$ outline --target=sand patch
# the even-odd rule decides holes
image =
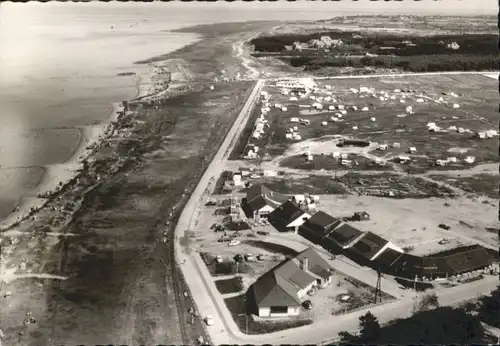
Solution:
[[[371,231],[379,235],[401,247],[408,246],[414,246],[412,253],[422,255],[442,251],[453,248],[461,244],[478,244],[492,248],[497,248],[497,235],[487,231],[485,227],[495,227],[497,211],[496,205],[485,204],[465,198],[447,199],[432,198],[420,200],[416,199],[399,199],[381,198],[366,196],[345,196],[341,199],[336,196],[326,195],[321,197],[318,209],[335,216],[350,216],[356,211],[366,211],[371,215],[371,220],[351,223],[355,227],[364,231]],[[450,243],[441,245],[436,242],[443,238],[450,239]],[[437,227],[442,223],[452,227],[448,231]],[[448,207],[444,205],[445,202],[450,203]],[[465,221],[467,225],[460,222]]]

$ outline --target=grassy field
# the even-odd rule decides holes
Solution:
[[[453,186],[455,186],[467,192],[472,193],[476,195],[483,195],[495,199],[499,197],[499,180],[497,175],[483,174],[479,174],[473,176],[455,177],[451,177],[443,175],[431,175],[430,177],[438,181],[442,181]]]
[[[265,185],[272,190],[280,193],[295,194],[302,194],[306,193],[319,194],[345,194],[349,193],[346,189],[343,184],[333,180],[331,176],[315,175],[309,175],[311,176],[301,178],[297,177],[269,178],[260,178],[255,180],[255,183],[260,183]]]
[[[237,276],[229,279],[215,280],[215,284],[218,290],[221,294],[224,294],[240,292],[244,288],[241,276]]]
[[[302,155],[295,155],[287,157],[280,162],[280,166],[296,169],[307,170],[348,170],[351,169],[341,164],[341,160],[333,157],[327,154],[322,155],[314,155],[312,161],[308,161],[306,157]],[[352,161],[352,168],[356,170],[377,170],[384,171],[388,170],[388,167],[376,164],[374,161],[358,155],[349,155],[347,159]]]
[[[200,256],[204,262],[207,266],[211,275],[215,277],[218,276],[230,275],[240,273],[248,273],[252,272],[251,267],[246,263],[239,263],[237,267],[236,262],[232,261],[228,261],[220,263],[215,262],[215,255],[208,253],[200,252]]]
[[[349,173],[336,179],[350,188],[355,192],[362,195],[371,196],[399,198],[418,198],[441,197],[453,197],[453,192],[449,189],[426,181],[419,177],[407,176],[400,176],[392,174],[362,175],[355,173]],[[389,191],[393,192],[394,196],[389,196]]]

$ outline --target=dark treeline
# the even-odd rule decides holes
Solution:
[[[329,57],[319,58],[310,58],[306,57],[294,58],[290,59],[290,64],[296,67],[304,66],[305,70],[312,71],[324,67],[347,67],[345,66],[360,67],[369,66],[383,68],[397,68],[405,71],[418,72],[455,71],[486,70],[496,70],[499,66],[498,55],[477,56],[473,55],[446,55],[425,55],[398,57],[382,56],[369,58],[365,57],[356,59]]]
[[[306,70],[312,71],[325,67],[363,67],[367,66],[385,68],[396,68],[406,71],[417,72],[485,70],[495,70],[499,68],[498,51],[498,35],[492,34],[441,35],[427,36],[399,36],[388,34],[374,34],[364,36],[357,32],[329,31],[311,34],[294,34],[260,37],[250,41],[255,47],[255,57],[270,55],[277,57],[295,67],[302,67]],[[294,42],[304,43],[314,39],[319,39],[323,36],[329,36],[333,39],[342,39],[343,45],[326,49],[287,50],[284,46],[292,46]],[[456,42],[455,50],[446,46]],[[381,47],[391,47],[390,49]]]
[[[319,39],[323,36],[329,36],[333,39],[341,39],[344,43],[344,47],[332,48],[331,51],[347,51],[351,48],[355,50],[361,50],[370,53],[381,53],[380,47],[393,47],[397,49],[393,52],[400,56],[438,54],[496,54],[498,51],[498,34],[473,34],[451,35],[415,36],[399,36],[383,33],[379,33],[368,35],[355,32],[329,31],[309,34],[287,34],[272,36],[263,36],[253,39],[250,43],[255,46],[255,51],[260,52],[274,53],[286,51],[285,46],[289,46],[296,42],[306,43],[314,39]],[[446,47],[446,44],[455,42],[460,46],[456,51]],[[404,42],[410,42],[415,46],[409,46]]]

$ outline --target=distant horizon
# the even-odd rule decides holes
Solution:
[[[229,2],[224,1],[210,2],[183,2],[175,1],[169,2],[155,1],[146,3],[137,1],[133,2],[72,1],[60,1],[36,2],[21,3],[24,7],[29,6],[112,6],[116,8],[123,7],[145,8],[154,7],[161,9],[168,7],[173,7],[177,10],[183,7],[187,10],[193,11],[195,5],[200,11],[221,10],[232,10],[244,7],[249,10],[262,10],[267,12],[275,10],[290,14],[298,10],[306,10],[310,13],[318,11],[319,16],[328,17],[344,16],[346,12],[359,12],[359,15],[385,15],[446,16],[497,16],[499,11],[498,2],[490,0],[483,0],[467,1],[463,0],[403,1],[373,1],[369,0],[341,1],[302,0],[291,2],[286,1],[266,2],[243,2],[239,1]],[[10,6],[20,4],[12,1],[2,2],[1,6]],[[337,14],[328,14],[329,10],[342,12]]]

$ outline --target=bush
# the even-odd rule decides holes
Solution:
[[[233,278],[215,281],[216,286],[220,293],[223,294],[234,293],[242,291],[244,288],[242,278],[239,276]]]

